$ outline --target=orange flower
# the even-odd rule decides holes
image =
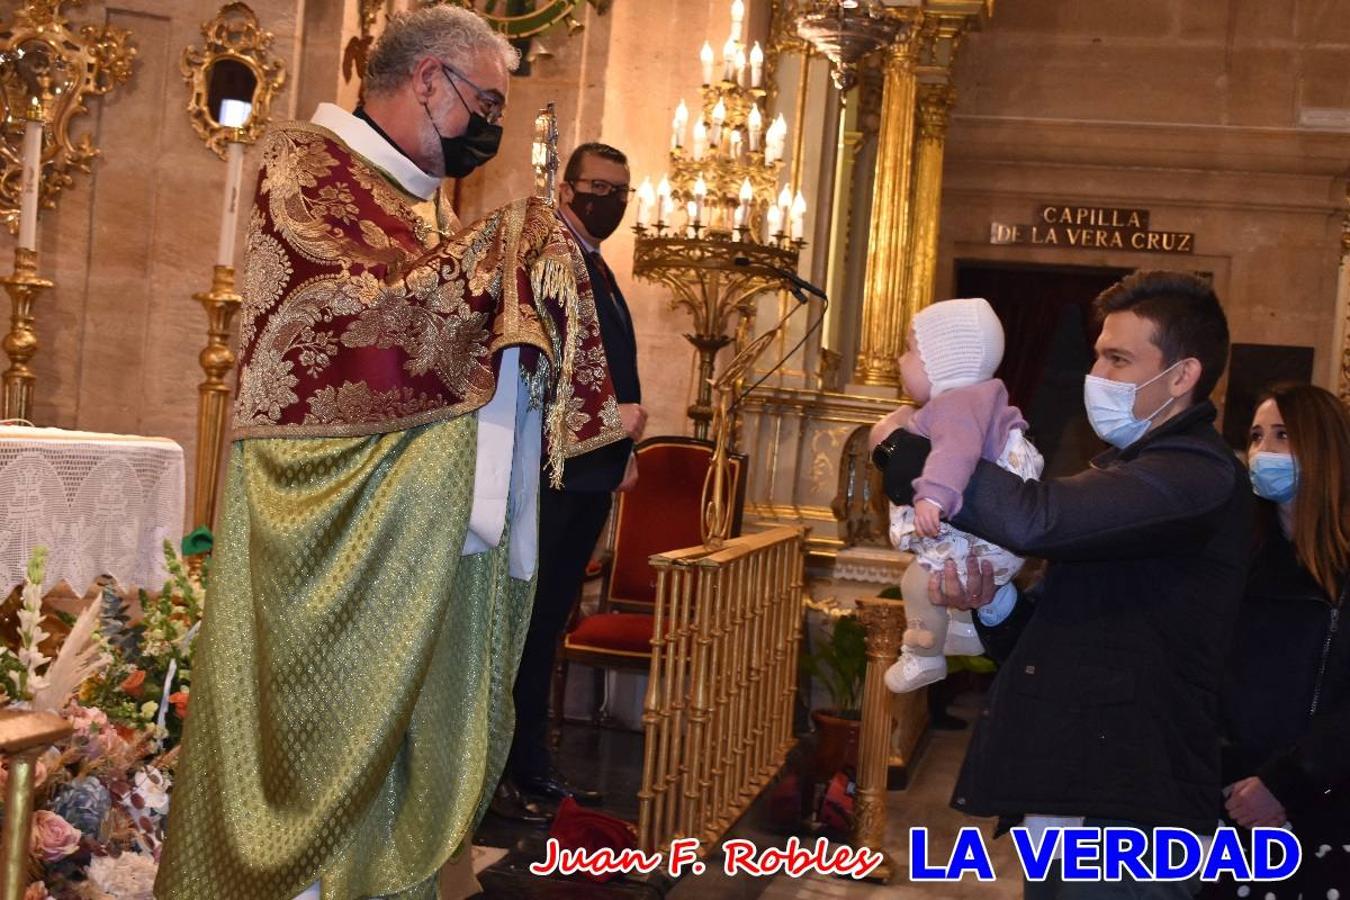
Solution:
[[[181,719],[186,719],[189,699],[189,693],[186,691],[179,691],[168,696],[168,701],[173,704],[177,715]]]
[[[138,699],[141,695],[146,675],[144,670],[136,669],[120,684],[120,690],[132,697]]]

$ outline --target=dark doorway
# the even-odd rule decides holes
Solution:
[[[1005,354],[997,375],[1008,386],[1011,403],[1021,409],[1031,428],[1031,436],[1046,459],[1045,477],[1074,474],[1086,466],[1089,459],[1105,447],[1088,425],[1083,404],[1083,380],[1094,360],[1093,346],[1099,331],[1092,310],[1093,299],[1102,291],[1133,271],[1132,269],[1042,265],[970,260],[956,261],[955,295],[959,297],[982,297],[988,300],[999,316],[1005,331]]]

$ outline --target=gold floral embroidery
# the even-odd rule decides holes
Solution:
[[[368,421],[384,417],[400,417],[412,416],[438,407],[437,401],[423,394],[417,394],[409,387],[395,388],[385,391],[374,391],[365,383],[344,382],[340,389],[327,386],[317,391],[308,401],[310,408],[305,420],[306,424],[319,424],[333,422]]]

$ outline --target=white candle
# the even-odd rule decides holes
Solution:
[[[733,0],[731,7],[731,24],[733,36],[740,36],[745,13],[745,6],[743,0]]]
[[[18,246],[24,249],[36,250],[37,234],[37,218],[44,125],[41,120],[30,119],[25,122],[23,145],[20,193],[21,197]]]
[[[750,52],[749,59],[751,74],[751,88],[760,88],[763,78],[764,53],[759,43],[757,41]]]
[[[683,146],[685,139],[685,134],[688,121],[689,113],[688,107],[682,99],[675,113],[673,121],[673,145],[674,149],[678,149]]]
[[[692,200],[687,202],[686,211],[688,222],[688,226],[687,233],[689,237],[696,237],[697,233],[696,227],[699,223],[698,217],[699,213],[696,203]]]
[[[736,83],[742,87],[745,86],[745,74],[747,60],[744,48],[738,47],[735,54],[736,66]]]
[[[793,240],[802,240],[804,236],[804,219],[806,211],[806,202],[802,194],[798,191],[791,207],[791,236]]]
[[[782,232],[783,228],[783,216],[782,209],[778,206],[770,206],[766,218],[766,241],[772,241],[778,237]]]
[[[659,199],[658,216],[658,225],[670,224],[674,209],[674,202],[672,198],[672,189],[667,177],[663,176],[657,188],[657,195]]]
[[[785,185],[779,193],[777,201],[777,205],[786,214],[791,207],[793,202],[793,197],[789,187]]]
[[[656,195],[649,177],[644,177],[637,193],[639,203],[638,212],[638,224],[646,228],[650,223],[652,210],[656,200]]]
[[[753,201],[753,187],[747,177],[742,182],[739,193],[739,205],[737,209],[737,226],[742,229],[742,237],[744,237],[745,229],[748,229],[750,208]]]
[[[762,115],[757,105],[754,105],[747,117],[747,126],[749,137],[749,148],[751,152],[759,151],[760,146],[760,138],[763,126],[763,122]]]
[[[714,148],[720,147],[722,136],[722,128],[727,116],[727,109],[723,100],[720,97],[712,112],[712,126],[710,138],[711,144]]]
[[[217,257],[217,266],[233,266],[234,261],[240,189],[242,177],[243,155],[244,148],[242,143],[232,140],[227,146],[227,176],[225,190],[225,200],[222,215]]]
[[[705,41],[700,52],[700,60],[702,68],[702,84],[706,86],[712,83],[713,75],[714,54],[713,49],[709,42]]]
[[[730,133],[729,143],[730,155],[733,160],[739,160],[741,150],[742,140],[739,129],[732,129]]]
[[[701,161],[708,145],[708,130],[701,116],[696,122],[693,131],[693,157],[695,161]]]
[[[708,189],[707,184],[702,175],[699,175],[694,185],[693,190],[696,214],[696,222],[702,224],[705,217],[705,203]]]
[[[734,79],[735,65],[735,57],[737,49],[737,43],[735,38],[729,38],[723,48],[723,80],[730,82]]]

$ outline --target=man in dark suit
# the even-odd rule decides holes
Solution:
[[[586,257],[603,341],[625,431],[630,437],[567,461],[560,491],[541,484],[538,582],[531,621],[515,685],[516,727],[508,768],[509,777],[526,796],[554,802],[570,795],[579,803],[599,804],[600,793],[575,787],[553,767],[547,743],[550,688],[557,646],[584,578],[585,569],[608,518],[614,492],[632,489],[638,476],[633,446],[642,436],[648,415],[641,404],[635,333],[627,305],[613,275],[600,252],[600,244],[620,226],[632,188],[625,154],[602,143],[586,143],[576,148],[569,159],[559,191],[559,212]]]

